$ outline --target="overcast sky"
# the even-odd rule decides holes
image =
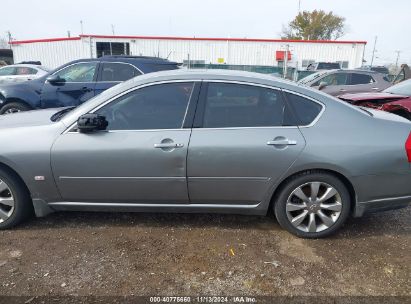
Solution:
[[[68,1],[52,0],[1,0],[2,12],[0,24],[0,36],[6,36],[6,31],[10,31],[14,39],[29,39],[67,36],[68,29],[73,37],[81,33],[80,20],[83,20],[84,34],[112,34],[111,24],[113,23],[116,35],[134,35],[208,37],[257,38],[279,38],[283,26],[293,19],[298,12],[298,0],[143,0],[117,0],[113,1],[95,0],[72,0]],[[376,59],[374,63],[381,64],[395,62],[396,50],[400,50],[400,62],[411,63],[411,40],[409,32],[410,24],[411,0],[301,0],[301,10],[321,9],[331,11],[346,18],[346,34],[339,40],[364,40],[368,42],[366,49],[365,58],[369,64],[374,41],[374,37],[378,35]]]

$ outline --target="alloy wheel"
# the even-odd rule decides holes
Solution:
[[[5,114],[11,114],[21,112],[21,110],[17,108],[11,108],[7,109],[4,113]]]
[[[5,181],[4,181],[0,179],[0,223],[1,223],[7,220],[13,214],[15,206],[15,203],[14,198],[12,192],[10,188]]]
[[[313,233],[323,231],[333,226],[341,215],[342,207],[342,203],[341,196],[335,188],[323,182],[310,182],[301,185],[292,191],[287,200],[286,207],[286,212],[288,220],[293,226],[301,231]]]

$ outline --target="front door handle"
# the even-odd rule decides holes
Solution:
[[[377,91],[380,89],[376,87],[375,87],[373,88],[372,89],[372,90]]]
[[[267,142],[267,145],[279,146],[292,145],[297,145],[297,141],[293,140],[285,139],[275,139],[275,140]]]
[[[92,90],[92,88],[87,87],[83,87],[82,90],[84,92],[91,92]]]
[[[169,148],[180,148],[184,147],[184,144],[180,143],[157,143],[159,144],[154,144],[154,148],[162,148],[160,149]]]

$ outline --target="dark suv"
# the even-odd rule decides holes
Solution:
[[[111,56],[105,56],[98,58],[76,60],[66,64],[37,79],[25,82],[4,85],[0,86],[0,114],[6,114],[34,109],[60,107],[72,106],[76,106],[107,89],[119,83],[139,75],[158,71],[178,69],[178,64],[167,60],[155,57]]]

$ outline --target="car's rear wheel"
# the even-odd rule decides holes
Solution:
[[[0,229],[5,229],[10,228],[20,223],[29,217],[32,213],[33,209],[29,193],[26,188],[17,176],[8,170],[0,169]]]
[[[30,110],[31,108],[23,103],[17,102],[12,102],[4,105],[0,110],[0,115],[7,114],[11,114]]]
[[[291,233],[300,237],[309,238],[319,238],[328,236],[334,233],[342,226],[349,216],[350,208],[350,195],[344,183],[338,178],[331,174],[320,172],[312,172],[298,175],[292,178],[283,186],[275,200],[274,211],[277,219],[281,226]]]

